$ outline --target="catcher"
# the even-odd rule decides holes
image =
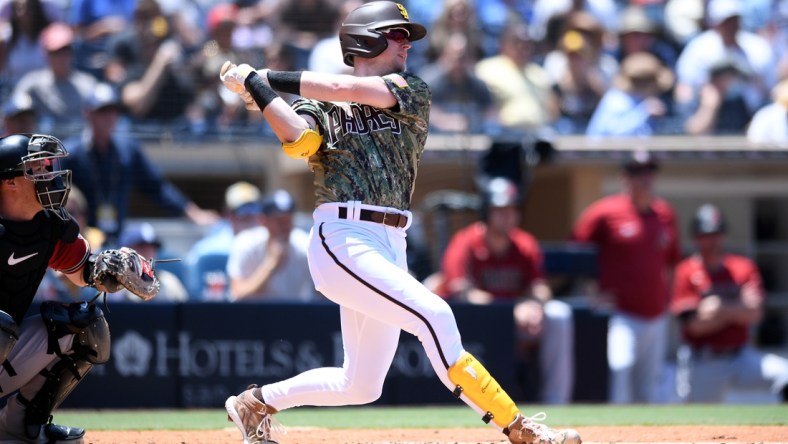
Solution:
[[[94,365],[107,362],[110,355],[110,334],[103,312],[92,300],[69,304],[43,302],[39,315],[24,318],[48,266],[61,272],[77,285],[94,287],[99,292],[116,292],[124,286],[146,301],[156,296],[159,284],[150,261],[130,249],[109,250],[93,255],[77,224],[62,206],[67,200],[71,184],[71,170],[60,170],[60,160],[68,154],[60,141],[53,136],[15,134],[0,139],[0,364],[0,396],[8,397],[6,405],[0,412],[0,443],[83,443],[84,429],[52,424],[52,411],[63,401]]]

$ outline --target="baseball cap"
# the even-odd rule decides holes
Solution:
[[[226,189],[225,196],[225,206],[230,210],[234,212],[238,211],[242,206],[250,204],[259,204],[259,202],[261,195],[259,188],[245,181],[240,181],[231,185]]]
[[[711,0],[707,6],[707,18],[709,26],[713,27],[718,25],[730,17],[741,16],[743,12],[743,6],[741,0]]]
[[[223,23],[236,23],[238,12],[238,6],[230,3],[220,3],[213,7],[209,12],[207,18],[207,27],[210,32],[214,32],[219,25]]]
[[[71,46],[75,37],[74,32],[70,26],[62,22],[53,22],[42,31],[40,35],[40,45],[48,52],[53,52]]]
[[[268,215],[286,213],[292,213],[295,209],[295,202],[291,194],[285,190],[280,189],[275,191],[268,195],[266,197],[262,202],[262,210],[263,214]]]
[[[649,151],[641,149],[637,149],[627,153],[627,155],[621,166],[626,173],[631,174],[646,171],[650,171],[655,172],[659,170],[659,164],[656,159],[653,158]]]
[[[128,225],[122,232],[119,239],[120,246],[130,246],[142,244],[151,244],[161,248],[161,242],[153,226],[147,222],[142,222]]]
[[[719,208],[712,204],[707,203],[698,208],[693,218],[691,225],[691,233],[696,236],[700,235],[717,234],[724,233],[726,230],[726,223],[723,215]]]
[[[84,103],[85,108],[89,111],[95,111],[107,107],[120,107],[120,100],[117,93],[113,87],[105,83],[100,83],[94,87],[94,88],[90,95],[87,96]]]
[[[16,116],[26,112],[35,113],[33,106],[32,98],[28,94],[22,93],[13,95],[3,104],[2,110],[3,116],[7,118]]]

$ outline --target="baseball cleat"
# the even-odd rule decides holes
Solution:
[[[515,419],[504,431],[512,444],[581,444],[582,441],[578,432],[572,429],[564,429],[558,430],[552,429],[543,424],[535,422],[543,420],[547,417],[542,411],[530,418],[520,414]]]
[[[243,444],[261,444],[270,443],[277,444],[273,436],[275,434],[285,434],[284,429],[277,421],[273,420],[271,413],[268,413],[269,407],[253,395],[252,391],[256,388],[256,385],[251,385],[248,389],[237,396],[230,396],[225,403],[225,407],[228,414],[228,420],[234,423],[242,433],[244,439]]]

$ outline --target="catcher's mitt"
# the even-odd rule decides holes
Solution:
[[[137,296],[146,301],[155,297],[158,293],[160,285],[159,281],[155,274],[151,260],[145,258],[131,248],[124,247],[117,250],[113,249],[103,251],[95,256],[89,281],[96,289],[110,293],[118,291],[124,287]]]

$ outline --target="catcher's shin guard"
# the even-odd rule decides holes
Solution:
[[[463,395],[482,411],[486,412],[482,419],[486,424],[491,421],[504,430],[517,416],[519,411],[514,402],[482,364],[469,353],[465,352],[448,370],[448,376],[452,383],[456,385],[453,393],[456,398]]]

